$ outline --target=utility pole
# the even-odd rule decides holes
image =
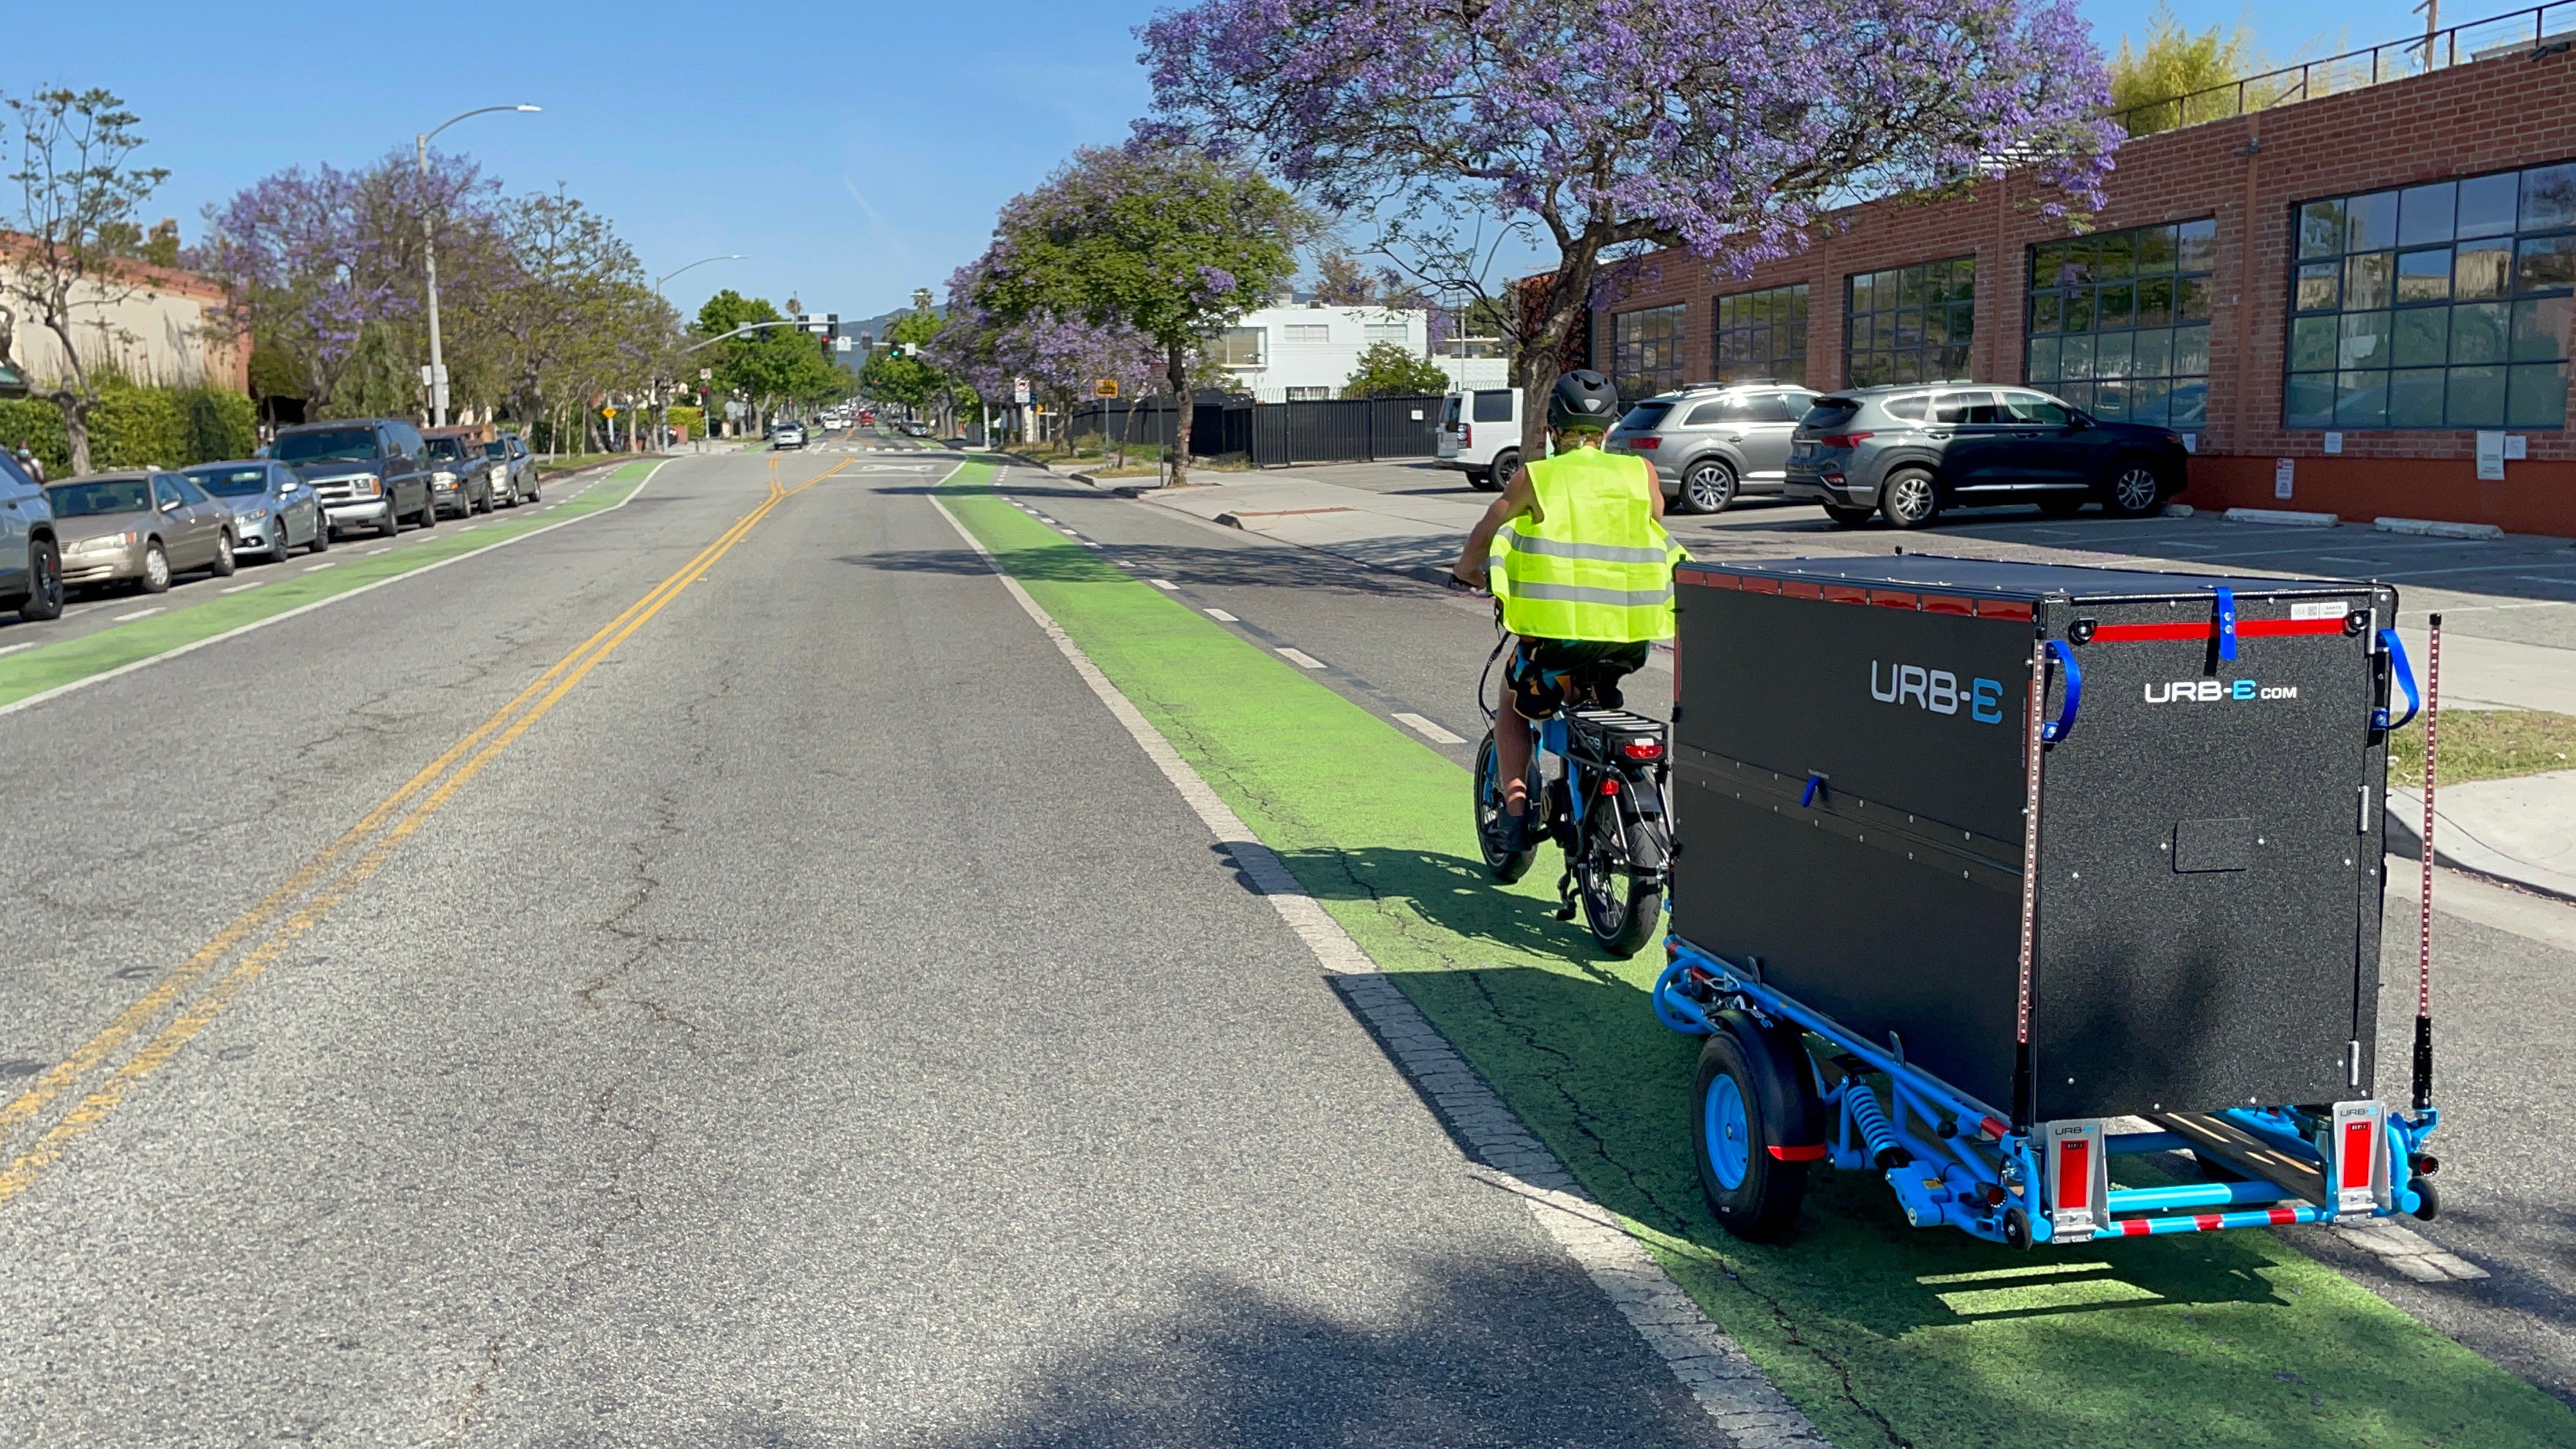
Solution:
[[[430,362],[430,396],[433,428],[447,425],[449,395],[447,370],[444,364],[434,245],[434,221],[427,206],[426,185],[429,175],[426,163],[427,142],[444,129],[472,116],[501,111],[536,113],[542,109],[530,103],[511,106],[488,106],[459,114],[428,132],[416,135],[416,162],[424,187],[424,267],[427,286]]]

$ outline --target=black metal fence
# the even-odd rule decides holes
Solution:
[[[1211,392],[1194,399],[1190,452],[1197,456],[1243,455],[1256,467],[1434,457],[1443,397],[1432,395],[1261,403]],[[1169,448],[1174,438],[1178,411],[1171,398],[1158,396],[1137,400],[1092,402],[1069,414],[1067,436],[1113,445],[1122,438],[1130,445],[1153,444]]]

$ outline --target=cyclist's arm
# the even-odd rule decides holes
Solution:
[[[1486,582],[1488,557],[1493,537],[1501,526],[1524,513],[1538,514],[1535,497],[1526,469],[1517,469],[1503,491],[1473,528],[1452,571],[1453,578],[1472,587],[1483,588]]]

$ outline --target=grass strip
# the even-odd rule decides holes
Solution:
[[[2442,712],[2437,771],[2438,786],[2576,769],[2576,716],[2545,711],[2447,709]],[[2420,717],[2406,728],[2391,735],[2388,759],[2391,783],[2406,788],[2422,787],[2424,726]]]
[[[551,507],[516,510],[448,524],[428,538],[418,538],[387,554],[364,556],[365,538],[340,543],[323,556],[300,555],[287,563],[246,565],[234,582],[262,586],[227,595],[203,588],[165,613],[0,658],[0,705],[5,705],[447,559],[489,548],[511,538],[613,506],[631,495],[654,466],[647,462],[625,465],[589,487],[580,497]],[[319,572],[304,571],[315,562],[335,565]]]
[[[1839,1445],[2194,1446],[2576,1445],[2576,1414],[2265,1232],[2162,1237],[2062,1252],[2020,1253],[1906,1225],[1884,1185],[1858,1174],[1821,1173],[1797,1241],[1767,1248],[1735,1242],[1705,1212],[1690,1163],[1687,1095],[1696,1044],[1656,1026],[1646,1000],[1660,945],[1625,963],[1600,960],[1582,927],[1549,918],[1551,859],[1517,888],[1495,886],[1475,855],[1464,771],[1389,724],[1015,510],[988,489],[989,464],[970,463],[938,493],[1607,1207],[1623,1215],[1684,1287]]]

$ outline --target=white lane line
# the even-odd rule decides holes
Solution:
[[[105,603],[95,603],[66,609],[61,616],[65,620],[106,607]]]
[[[330,569],[338,566],[338,561],[309,564],[302,572],[309,573]]]
[[[1160,578],[1150,578],[1146,581],[1158,589],[1168,592],[1178,592],[1177,585]]]
[[[1327,667],[1323,662],[1297,649],[1290,647],[1280,647],[1275,650],[1283,657],[1302,668],[1319,670]]]
[[[1595,1202],[1563,1166],[1299,881],[953,513],[934,498],[927,501],[993,569],[999,581],[1196,814],[1255,890],[1261,893],[1377,1035],[1399,1067],[1457,1128],[1473,1152],[1475,1177],[1518,1198],[1542,1229],[1572,1258],[1740,1449],[1827,1449],[1828,1442],[1725,1331],[1714,1324],[1649,1253],[1622,1218]]]
[[[1059,531],[1068,536],[1078,537],[1077,531],[1059,526]]]
[[[1142,566],[1135,563],[1124,559],[1112,560],[1118,567],[1129,569],[1138,569]]]
[[[137,620],[164,612],[164,606],[155,606],[112,616],[110,623],[119,623]]]
[[[1208,616],[1221,622],[1230,623],[1240,622],[1238,617],[1223,609],[1211,607],[1203,610]]]
[[[1399,711],[1393,718],[1435,743],[1446,745],[1457,745],[1466,743],[1465,739],[1419,714]]]
[[[389,544],[384,546],[364,551],[361,556],[370,557],[379,555],[390,551],[394,546]]]
[[[267,580],[255,580],[223,589],[218,592],[225,595],[235,594],[264,586]]]
[[[0,647],[0,655],[6,655],[30,648],[35,647],[38,641],[28,641]]]

